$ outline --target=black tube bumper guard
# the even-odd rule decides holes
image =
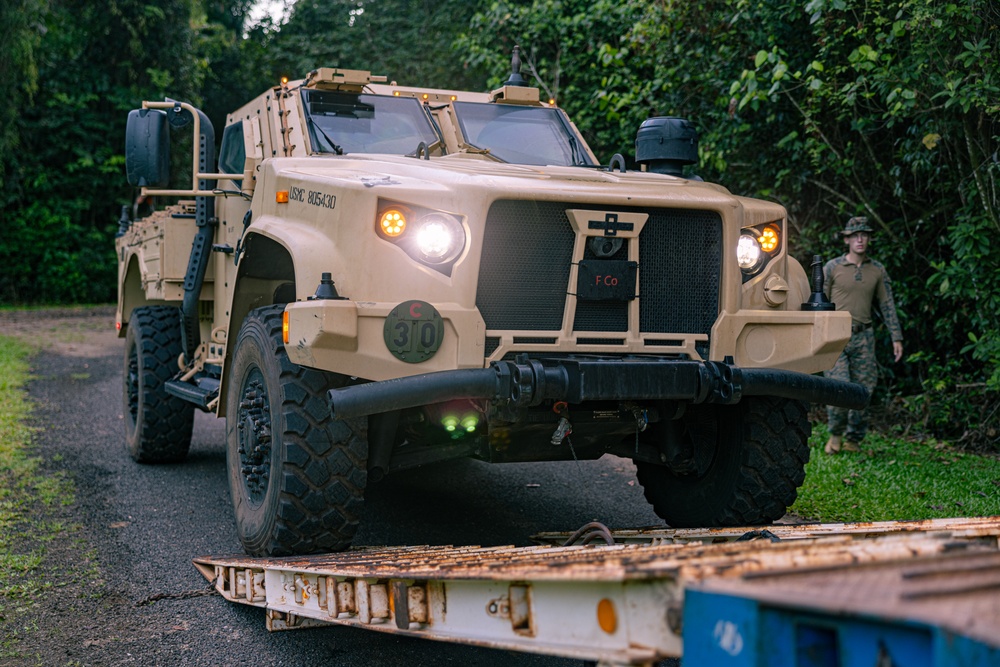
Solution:
[[[745,396],[775,396],[860,410],[868,405],[869,393],[862,385],[787,370],[742,368],[722,362],[631,358],[626,359],[584,358],[534,359],[522,356],[514,361],[492,362],[489,368],[442,371],[350,386],[328,391],[334,419],[344,419],[444,402],[456,399],[485,399],[506,404],[508,408],[536,406],[547,400],[562,401],[572,404],[602,400],[675,400],[693,403],[736,404]]]

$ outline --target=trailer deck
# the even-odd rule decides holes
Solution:
[[[610,665],[648,665],[667,657],[683,657],[695,664],[746,665],[835,665],[914,664],[935,666],[1000,664],[1000,517],[973,519],[794,526],[715,530],[590,531],[589,538],[610,536],[614,544],[522,547],[367,547],[334,554],[285,558],[197,558],[194,564],[227,600],[265,608],[267,625],[272,631],[333,623],[433,639],[591,660]],[[916,656],[920,662],[883,662],[901,655]],[[553,533],[539,538],[553,542],[566,535]]]

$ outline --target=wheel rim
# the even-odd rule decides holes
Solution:
[[[127,375],[125,385],[127,411],[132,425],[137,424],[139,404],[139,370],[138,357],[136,346],[133,345],[130,350],[127,369]]]
[[[240,467],[239,472],[243,487],[252,507],[259,507],[267,494],[270,470],[272,433],[269,401],[265,389],[264,377],[258,368],[253,368],[247,375],[243,383],[237,415]]]

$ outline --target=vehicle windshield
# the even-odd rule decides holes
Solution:
[[[405,154],[414,153],[422,141],[429,146],[439,141],[439,137],[417,99],[367,94],[353,94],[336,91],[307,90],[301,91],[313,150],[322,153],[372,153]]]
[[[454,102],[453,106],[462,131],[468,143],[478,148],[489,149],[491,155],[509,163],[535,165],[557,165],[566,166],[595,164],[583,149],[581,140],[565,119],[564,115],[554,108],[522,106],[506,104]]]

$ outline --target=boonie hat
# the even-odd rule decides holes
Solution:
[[[867,232],[872,233],[874,230],[869,224],[868,218],[864,216],[857,216],[849,219],[844,229],[841,233],[842,236],[846,237],[858,232]]]

